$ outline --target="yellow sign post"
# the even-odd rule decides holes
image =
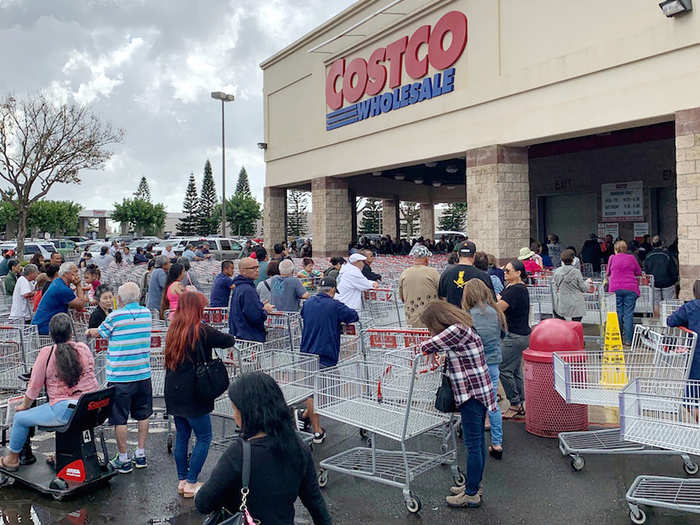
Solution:
[[[605,331],[603,356],[601,376],[599,384],[614,387],[621,387],[627,385],[628,379],[626,372],[625,361],[618,319],[616,312],[608,312]]]

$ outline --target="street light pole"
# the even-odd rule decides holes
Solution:
[[[222,209],[221,213],[222,229],[222,237],[226,237],[226,209],[225,186],[225,118],[224,103],[234,101],[234,95],[218,91],[210,93],[212,98],[221,101],[221,121],[222,129],[221,127],[222,139]]]

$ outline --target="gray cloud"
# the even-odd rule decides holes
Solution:
[[[256,144],[263,136],[262,73],[257,64],[349,5],[354,0],[212,0],[193,2],[178,0],[54,0],[47,2],[0,0],[0,49],[4,49],[0,93],[21,96],[42,91],[62,100],[89,103],[94,111],[127,133],[124,143],[114,148],[114,155],[104,172],[84,172],[82,186],[55,186],[48,198],[77,200],[86,208],[106,208],[134,192],[141,176],[149,178],[153,200],[164,203],[169,211],[180,211],[189,172],[194,172],[199,183],[205,159],[210,158],[220,193],[221,162],[220,107],[208,94],[215,89],[236,93],[237,101],[226,105],[226,138],[227,194],[233,188],[241,164],[246,166],[254,193],[261,201],[265,164]]]

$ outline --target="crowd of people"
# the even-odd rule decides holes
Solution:
[[[153,403],[150,361],[152,321],[155,317],[169,321],[164,356],[166,372],[164,394],[167,413],[174,417],[176,432],[174,456],[178,480],[177,493],[194,499],[198,510],[207,513],[225,507],[234,511],[241,505],[242,461],[245,447],[236,441],[223,454],[206,483],[198,481],[212,441],[211,415],[215,400],[198,391],[197,366],[213,361],[215,348],[230,348],[237,339],[266,342],[266,318],[274,312],[299,312],[302,322],[300,351],[318,355],[320,369],[337,366],[340,356],[341,326],[361,319],[363,292],[380,287],[383,277],[372,269],[375,253],[371,248],[353,247],[345,257],[333,257],[326,268],[317,268],[309,255],[297,267],[286,244],[275,244],[272,257],[259,245],[238,261],[238,274],[233,261],[223,260],[207,299],[189,274],[190,261],[207,257],[199,247],[188,248],[180,259],[165,253],[141,263],[118,246],[104,247],[94,263],[87,256],[79,264],[57,260],[32,262],[22,267],[7,253],[5,287],[12,286],[13,302],[10,319],[35,324],[40,334],[49,334],[55,343],[40,350],[11,432],[8,455],[0,459],[3,469],[21,469],[23,452],[31,426],[67,422],[78,394],[98,389],[93,354],[84,343],[74,341],[68,311],[94,305],[86,336],[107,339],[106,385],[116,389],[109,422],[115,428],[117,450],[110,462],[120,474],[147,467],[146,444]],[[467,485],[451,487],[445,501],[452,507],[478,507],[483,497],[482,480],[487,454],[498,461],[504,457],[503,420],[524,418],[526,408],[522,360],[530,335],[530,295],[527,287],[530,277],[550,268],[554,316],[579,322],[583,316],[583,296],[593,283],[581,273],[581,263],[593,264],[590,253],[600,258],[609,291],[615,293],[625,343],[629,343],[642,268],[654,277],[659,300],[675,297],[678,274],[674,257],[655,236],[641,261],[622,239],[614,243],[606,260],[609,242],[595,250],[587,240],[578,258],[575,248],[562,249],[557,235],[550,235],[546,244],[534,241],[502,266],[468,239],[455,247],[442,274],[431,265],[431,244],[419,239],[409,251],[412,263],[399,276],[397,292],[403,303],[408,326],[427,329],[431,336],[419,346],[422,353],[444,355],[444,369],[460,416],[466,453]],[[233,381],[227,391],[242,438],[250,443],[257,474],[251,481],[247,505],[254,518],[273,523],[293,523],[293,504],[298,495],[317,523],[331,523],[328,511],[320,493],[312,458],[295,433],[295,429],[312,432],[314,444],[323,444],[327,436],[310,398],[290,414],[278,385],[265,374],[246,374]],[[115,293],[100,282],[100,273],[123,264],[146,264],[150,266],[143,288],[132,282],[124,283]],[[694,299],[670,317],[667,324],[700,330],[700,283],[694,283]],[[205,306],[228,308],[228,334],[202,323]],[[127,422],[130,417],[138,421],[138,442],[132,455],[127,449]],[[497,399],[499,381],[509,406],[503,413]],[[45,384],[48,404],[31,407]],[[700,358],[696,352],[690,378],[700,378]],[[484,430],[490,430],[490,445],[486,448]],[[307,240],[301,246],[310,256],[311,244]],[[191,434],[195,434],[195,445],[189,448]]]

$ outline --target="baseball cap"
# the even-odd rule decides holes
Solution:
[[[428,248],[422,245],[416,245],[412,251],[412,256],[416,258],[428,257],[432,256],[432,254]]]
[[[461,257],[469,257],[475,255],[476,251],[476,244],[471,241],[466,240],[462,242],[459,246],[457,251]]]
[[[358,253],[353,253],[349,258],[349,262],[352,263],[359,261],[365,261],[366,259],[367,258],[363,255]]]
[[[324,277],[320,282],[320,287],[335,288],[336,288],[337,284],[335,279],[331,277]]]

